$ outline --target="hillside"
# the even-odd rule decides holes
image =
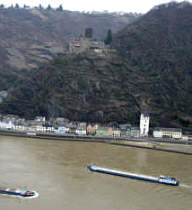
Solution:
[[[16,89],[12,91],[7,100],[0,107],[2,112],[18,114],[29,118],[36,115],[44,115],[48,117],[57,116],[62,116],[74,120],[107,122],[116,121],[121,123],[129,121],[134,124],[138,121],[138,116],[141,111],[148,111],[151,115],[151,126],[183,127],[186,130],[192,130],[192,110],[191,106],[192,100],[192,73],[191,69],[192,63],[192,29],[191,25],[192,21],[192,6],[187,3],[171,3],[154,8],[148,13],[123,29],[114,36],[112,46],[117,50],[109,50],[105,56],[100,56],[96,53],[92,52],[87,52],[77,55],[62,55],[50,63],[28,75],[27,80],[24,80]]]
[[[33,72],[33,74],[26,80],[17,89],[13,91],[8,100],[1,107],[1,111],[8,112],[14,114],[19,114],[22,116],[30,118],[39,115],[50,117],[64,116],[72,120],[108,122],[113,121],[126,122],[128,118],[135,121],[136,119],[135,113],[139,111],[139,109],[133,95],[128,92],[127,85],[127,79],[130,72],[126,65],[122,66],[120,59],[114,52],[102,57],[93,52],[89,52],[78,55],[61,56],[54,60],[51,64]],[[131,79],[135,79],[136,75],[133,74]]]
[[[126,60],[129,65],[136,71],[140,73],[142,72],[145,78],[145,83],[141,83],[138,79],[137,83],[139,87],[143,87],[145,92],[147,93],[147,98],[142,92],[138,93],[137,97],[140,98],[140,105],[142,102],[142,107],[157,116],[159,123],[164,124],[168,122],[172,122],[172,127],[178,123],[188,126],[192,120],[191,116],[192,112],[191,104],[192,102],[192,68],[191,70],[192,62],[192,15],[192,4],[185,2],[177,3],[164,4],[156,7],[132,24],[126,27],[118,33],[116,35],[113,39],[113,45]]]
[[[120,15],[113,13],[102,13],[94,14],[75,12],[65,10],[61,11],[33,8],[34,9],[12,8],[1,8],[0,11],[0,62],[1,62],[0,71],[7,69],[15,69],[19,70],[24,69],[33,69],[44,63],[50,61],[56,54],[66,52],[67,47],[70,40],[84,34],[85,28],[89,27],[93,28],[94,38],[104,39],[107,33],[107,30],[110,29],[115,32],[122,28],[135,19],[135,15],[131,14]]]

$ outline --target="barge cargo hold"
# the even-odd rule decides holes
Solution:
[[[115,170],[104,168],[93,165],[88,165],[87,168],[91,171],[102,173],[113,175],[125,177],[135,179],[147,181],[152,182],[163,184],[172,185],[176,186],[179,185],[179,181],[176,178],[163,176],[162,175],[158,177],[149,176],[145,175],[138,174],[126,172]]]
[[[33,198],[38,196],[38,193],[34,191],[22,190],[16,189],[4,188],[0,187],[0,194],[9,195],[18,196],[28,198]]]

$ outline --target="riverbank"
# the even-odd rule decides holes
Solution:
[[[66,135],[56,135],[51,133],[47,134],[41,133],[29,133],[10,131],[0,130],[0,135],[7,136],[11,136],[28,138],[32,138],[50,140],[54,140],[73,141],[90,142],[94,142],[110,144],[120,146],[126,146],[139,148],[146,149],[157,150],[167,152],[171,152],[189,155],[192,155],[192,146],[188,141],[176,142],[175,140],[165,141],[164,139],[160,140],[161,139],[155,140],[150,139],[152,138],[138,139],[128,139],[118,138],[104,137],[86,136]]]

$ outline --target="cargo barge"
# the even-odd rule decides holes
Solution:
[[[172,185],[176,186],[179,185],[179,181],[176,178],[163,176],[156,177],[145,175],[132,173],[126,172],[115,170],[104,168],[93,165],[88,165],[87,168],[91,171],[107,174],[119,176],[124,177],[140,180],[142,180],[152,182],[163,184]]]
[[[28,198],[33,198],[38,196],[38,193],[34,191],[23,190],[17,189],[4,188],[0,187],[0,194],[9,195],[18,196]]]

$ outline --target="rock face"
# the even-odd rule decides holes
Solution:
[[[192,63],[192,29],[191,25],[192,19],[192,6],[186,3],[182,4],[172,3],[168,5],[163,5],[150,11],[150,12],[122,30],[114,36],[112,45],[115,49],[110,49],[102,56],[93,51],[85,52],[81,54],[71,56],[67,55],[58,57],[53,61],[45,66],[28,74],[27,79],[23,80],[0,107],[1,111],[7,113],[19,114],[26,117],[31,117],[36,115],[40,115],[49,117],[62,116],[74,120],[108,122],[115,121],[123,123],[128,121],[132,123],[138,122],[138,116],[141,111],[148,111],[151,115],[151,126],[182,127],[187,130],[192,130],[192,120],[191,116],[192,110],[192,73],[191,69]]]
[[[4,9],[0,8],[0,31],[1,29],[0,38],[0,60],[1,64],[0,71],[6,68],[13,69],[32,69],[37,67],[43,63],[50,61],[53,57],[59,53],[65,53],[69,40],[84,34],[85,27],[92,27],[94,32],[94,37],[104,39],[109,28],[111,28],[114,32],[122,28],[127,24],[134,20],[135,16],[131,14],[124,15],[106,14],[85,14],[78,12],[62,11],[37,9],[22,9],[10,8]]]

